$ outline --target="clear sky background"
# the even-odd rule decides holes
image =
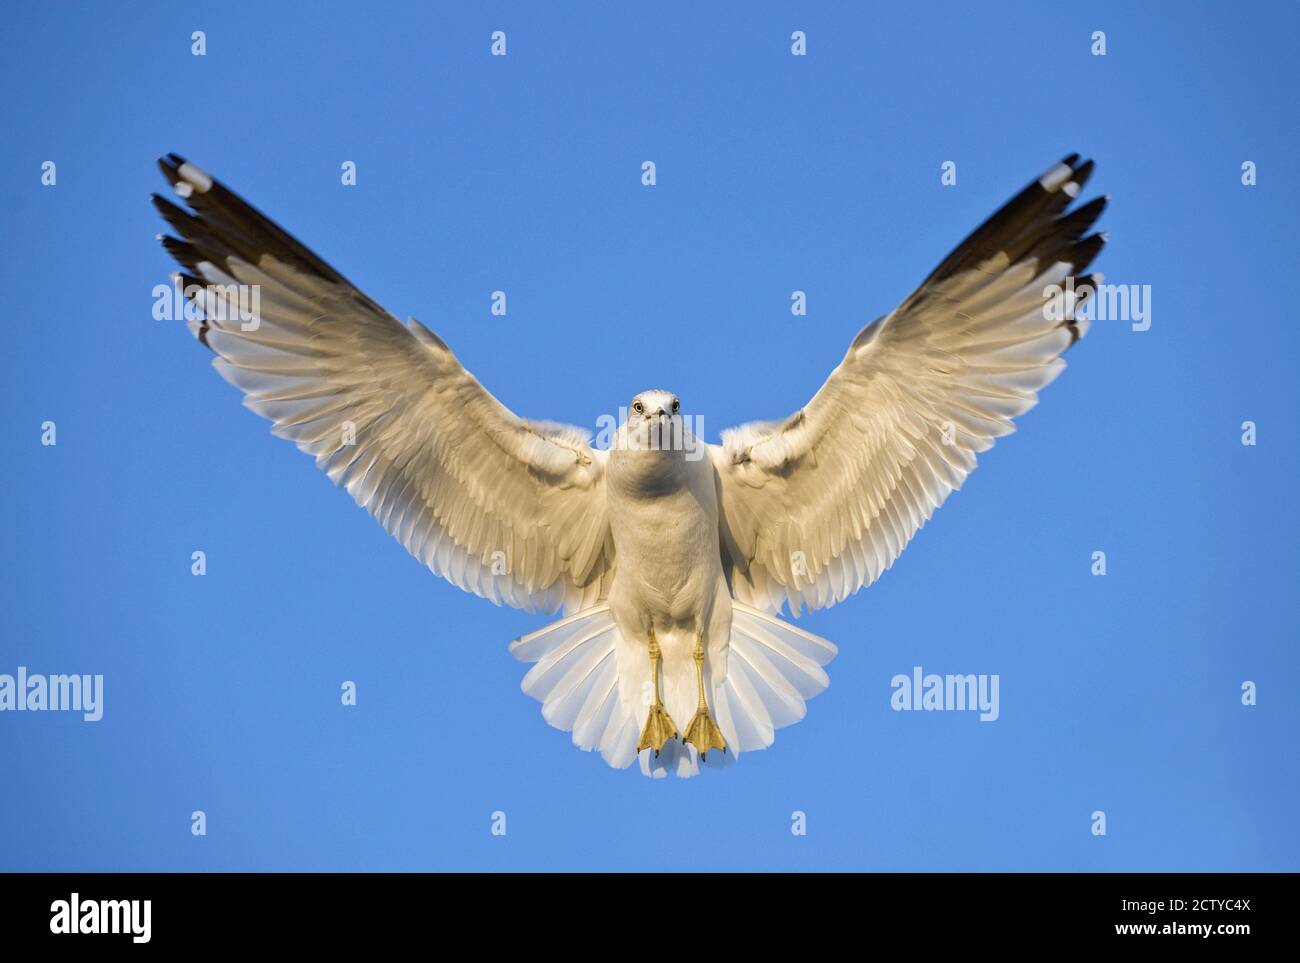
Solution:
[[[92,4],[7,3],[3,16],[0,272],[5,306],[0,671],[104,673],[105,717],[93,725],[70,713],[0,713],[0,870],[527,869],[1298,870],[1297,395],[1297,6],[1293,4],[744,4],[312,4],[299,14],[275,3]],[[1098,160],[1087,195],[1112,194],[1100,268],[1112,282],[1152,285],[1151,330],[1101,322],[1069,356],[1069,368],[871,589],[799,623],[839,644],[830,687],[770,749],[688,782],[612,770],[543,722],[506,643],[547,619],[495,606],[435,579],[302,455],[244,407],[181,324],[152,320],[152,289],[172,271],[147,194],[166,190],[153,159],[170,150],[190,157],[266,211],[394,313],[428,323],[501,400],[520,414],[591,426],[646,386],[671,387],[708,430],[791,413],[810,398],[862,324],[889,310],[977,223],[1068,151]],[[937,673],[999,673],[1002,717],[891,711],[890,678],[917,665]],[[359,706],[340,706],[341,681],[357,681]],[[508,56],[489,56],[491,31],[507,32]],[[808,317],[790,315],[791,291],[807,291]],[[508,292],[508,316],[488,313],[494,289]],[[808,56],[790,56],[791,31],[807,32]],[[958,186],[940,186],[940,164],[956,161]],[[207,837],[190,835],[192,811],[207,813]],[[641,186],[642,161],[657,162],[658,185]],[[207,552],[208,575],[191,576],[192,551]],[[40,445],[43,421],[57,422],[57,447]],[[207,56],[191,55],[191,31],[206,31]],[[43,161],[57,162],[57,187],[41,186]],[[1092,31],[1106,31],[1107,55],[1090,55]],[[1258,423],[1258,445],[1240,444],[1244,420]],[[1258,706],[1241,705],[1243,681],[1258,684]],[[357,186],[340,185],[345,160],[358,164]],[[1258,164],[1258,186],[1241,185],[1245,160]],[[791,835],[792,812],[806,812],[807,836]],[[1091,575],[1092,552],[1107,553],[1108,574]],[[1093,811],[1106,812],[1107,836],[1090,833]],[[507,836],[490,834],[493,811],[506,813]]]

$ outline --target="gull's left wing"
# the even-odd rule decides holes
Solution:
[[[484,389],[440,339],[416,320],[406,327],[299,242],[214,179],[174,154],[159,164],[192,213],[154,195],[155,206],[180,236],[162,238],[165,247],[190,273],[182,276],[187,295],[202,307],[204,318],[190,320],[191,331],[215,353],[214,367],[245,394],[245,405],[274,423],[273,433],[291,440],[436,575],[488,599],[532,610],[576,609],[597,600],[614,562],[604,494],[606,453],[593,450],[581,429],[519,418]]]
[[[807,406],[781,422],[749,424],[723,433],[723,445],[709,447],[720,478],[720,520],[723,561],[737,599],[774,612],[786,601],[794,613],[833,605],[881,576],[932,513],[975,467],[975,455],[1015,429],[1011,419],[1034,406],[1040,391],[1065,367],[1060,355],[1085,333],[1087,322],[1073,313],[1100,278],[1080,277],[1104,244],[1104,234],[1085,235],[1106,206],[1100,197],[1065,214],[1094,166],[1072,154],[1027,187],[960,244],[896,310],[861,330],[845,357]],[[1066,287],[1068,278],[1084,290],[1077,299],[1066,298],[1059,316],[1048,310],[1050,284]]]

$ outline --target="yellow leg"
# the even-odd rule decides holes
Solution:
[[[705,655],[702,630],[697,631],[697,643],[694,655],[698,687],[698,707],[695,715],[686,730],[685,741],[695,746],[703,759],[710,749],[726,750],[726,745],[720,730],[709,712],[705,691],[703,669]]]
[[[649,654],[653,682],[654,700],[650,707],[637,749],[638,752],[647,748],[653,749],[657,757],[666,742],[677,735],[678,731],[676,725],[662,705],[660,691],[660,663],[662,656],[652,625],[649,631]]]

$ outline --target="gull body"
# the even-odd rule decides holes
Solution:
[[[671,718],[681,723],[691,718],[696,702],[696,680],[693,654],[701,634],[705,645],[705,683],[711,692],[714,676],[724,677],[732,616],[731,599],[722,565],[719,536],[716,468],[710,459],[691,456],[704,453],[678,411],[679,400],[668,391],[648,390],[634,398],[609,454],[607,494],[615,553],[619,561],[607,597],[621,640],[617,649],[620,683],[625,698],[636,704],[647,702],[654,688],[647,652],[652,629],[662,651],[663,701]]]

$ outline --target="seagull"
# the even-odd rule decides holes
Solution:
[[[1094,167],[1072,153],[1032,182],[959,244],[899,306],[862,329],[812,400],[785,420],[750,423],[721,433],[721,445],[697,437],[676,393],[654,388],[633,396],[604,448],[581,428],[518,417],[486,390],[429,327],[388,313],[302,244],[192,162],[171,153],[158,162],[184,207],[154,193],[153,205],[176,233],[158,238],[184,270],[172,276],[187,300],[186,325],[212,353],[215,370],[244,394],[244,405],[273,423],[272,433],[292,441],[435,575],[493,602],[563,617],[510,643],[511,653],[532,666],[521,682],[548,722],[617,769],[638,761],[645,776],[692,776],[773,744],[775,730],[804,718],[807,700],[825,689],[835,645],[783,619],[836,604],[876,580],[989,449],[1064,368],[1063,354],[1089,327],[1078,312],[1102,277],[1084,274],[1107,238],[1090,230],[1108,202],[1103,196],[1069,210]]]

